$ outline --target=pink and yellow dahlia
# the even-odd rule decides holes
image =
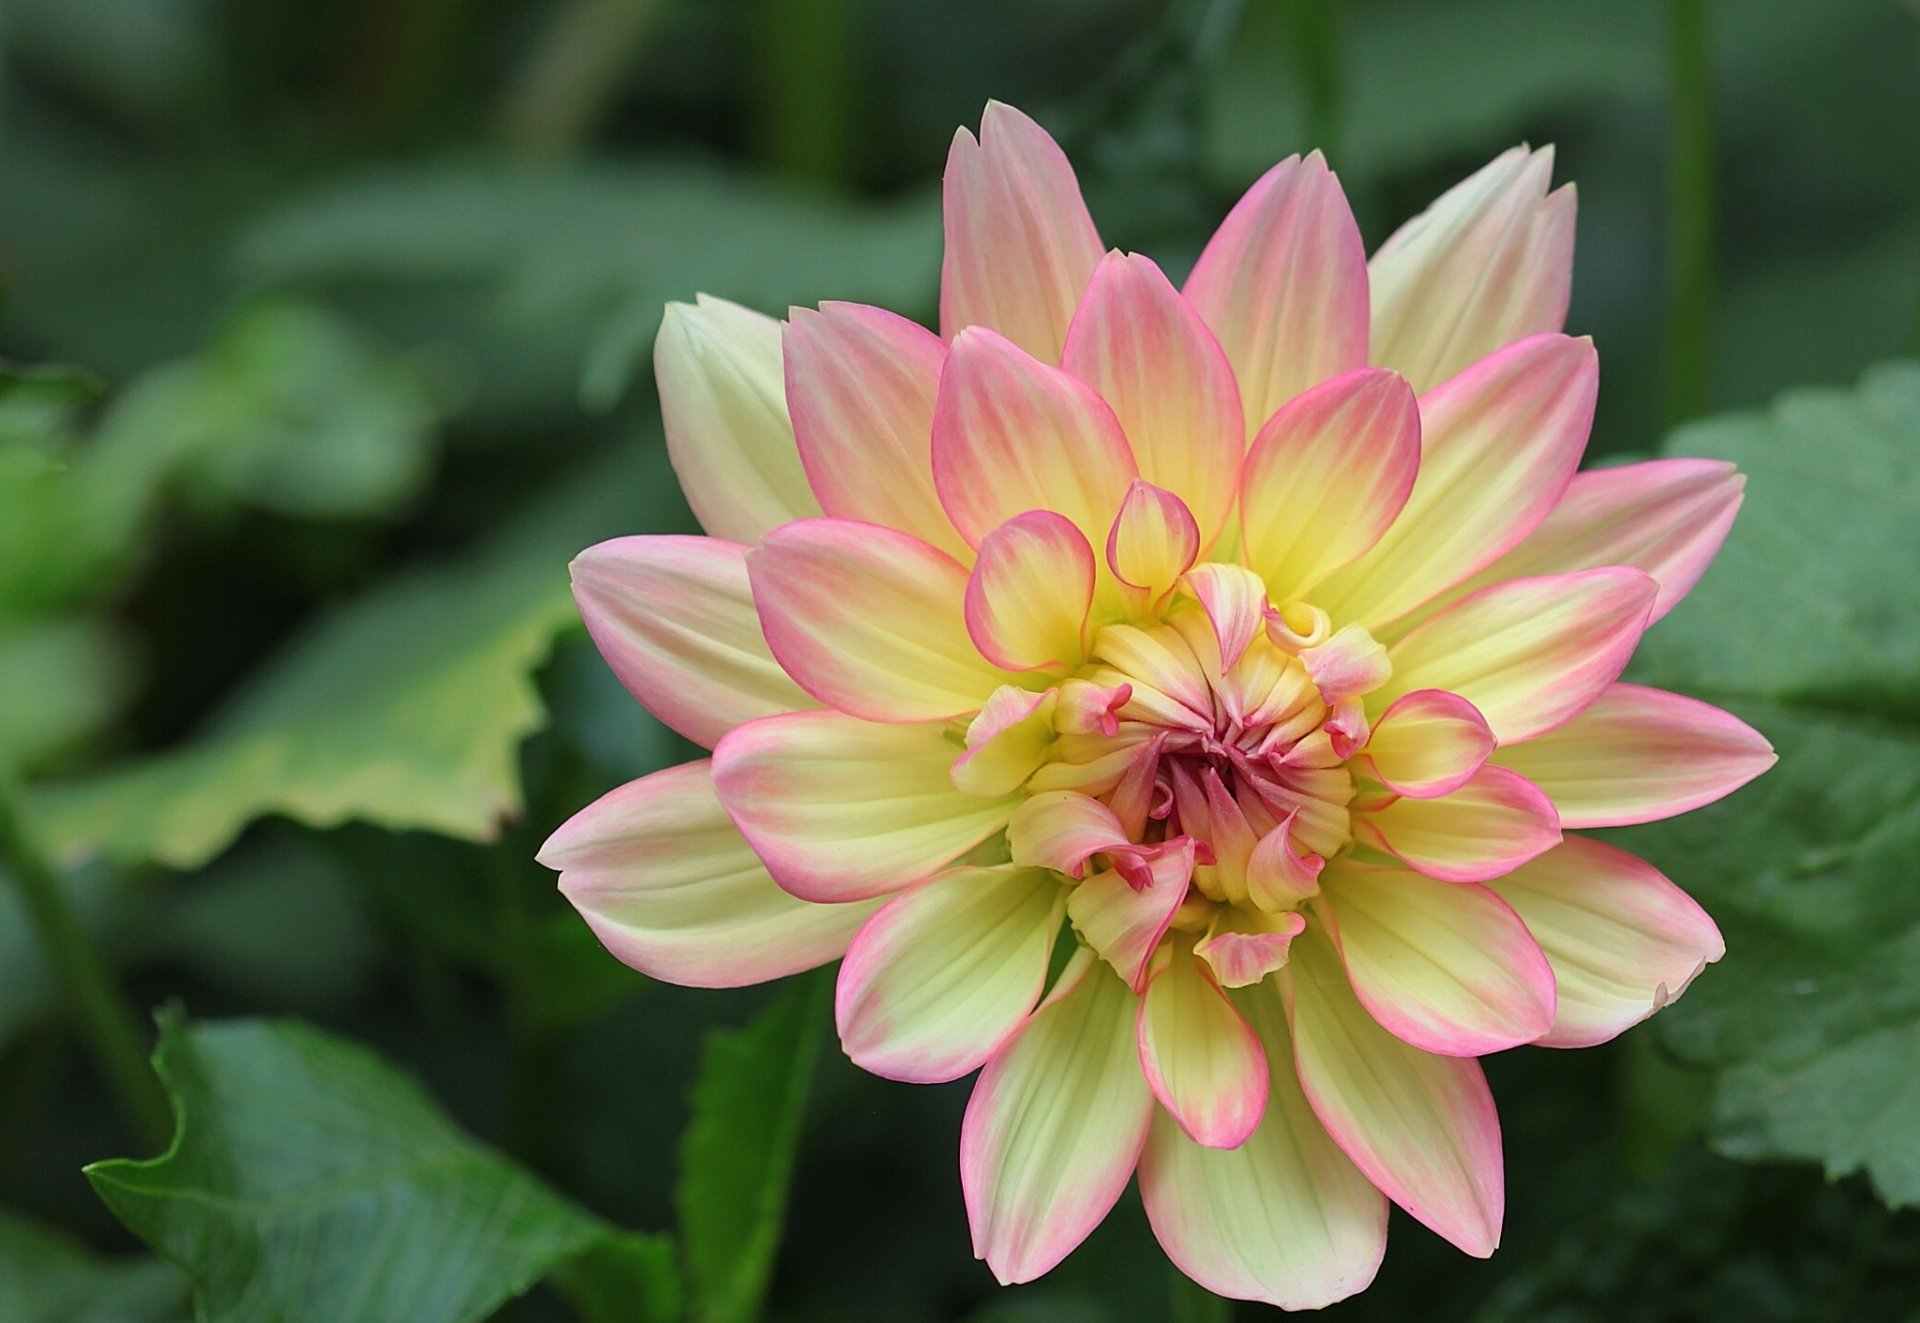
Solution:
[[[835,1017],[848,1056],[891,1079],[945,1082],[979,1069],[959,1143],[974,1250],[1005,1283],[1046,1273],[1099,1223],[1135,1173],[1154,1232],[1177,1266],[1214,1292],[1298,1309],[1361,1290],[1382,1258],[1389,1199],[1470,1255],[1495,1249],[1504,1205],[1499,1125],[1477,1056],[1526,1043],[1573,1047],[1605,1041],[1669,1001],[1723,948],[1713,921],[1658,871],[1614,847],[1563,832],[1659,819],[1724,796],[1773,762],[1768,743],[1736,718],[1688,698],[1617,681],[1640,636],[1701,576],[1736,514],[1743,480],[1724,463],[1670,459],[1578,474],[1598,379],[1592,344],[1563,335],[1573,243],[1573,190],[1548,191],[1552,153],[1515,148],[1448,193],[1368,258],[1337,181],[1319,155],[1279,163],[1233,208],[1180,289],[1146,256],[1104,251],[1064,154],[1031,119],[996,103],[948,157],[940,336],[879,308],[830,302],[779,322],[717,299],[668,308],[655,358],[671,458],[708,537],[629,537],[587,549],[572,565],[577,601],[604,658],[642,704],[713,755],[618,788],[562,826],[542,852],[565,893],[616,956],[655,977],[704,987],[753,984],[841,958]]]

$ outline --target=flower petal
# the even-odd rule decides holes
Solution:
[[[1140,1193],[1157,1240],[1180,1270],[1214,1293],[1295,1310],[1317,1309],[1357,1293],[1373,1279],[1385,1250],[1388,1202],[1334,1143],[1308,1105],[1292,1067],[1294,1051],[1280,999],[1270,986],[1238,993],[1233,999],[1264,1041],[1270,1093],[1258,1130],[1236,1150],[1207,1149],[1192,1141],[1168,1115],[1156,1115],[1139,1167]]]
[[[709,761],[701,760],[658,772],[611,791],[569,819],[542,845],[540,862],[560,872],[559,888],[612,954],[651,977],[688,986],[733,987],[777,979],[838,958],[876,904],[821,905],[799,900],[778,887],[718,802],[713,790]]]
[[[991,100],[984,111],[978,142],[964,127],[955,135],[945,171],[943,211],[946,235],[940,294],[942,335],[949,340],[970,325],[992,328],[1047,363],[1057,363],[1073,313],[1103,251],[1066,156],[1046,131],[1021,111]]]
[[[744,546],[716,538],[677,536],[635,536],[606,541],[581,552],[569,566],[575,600],[597,648],[628,691],[669,727],[708,748],[735,725],[765,715],[813,707],[814,700],[789,679],[768,650],[750,592]]]
[[[943,718],[974,711],[1008,676],[981,658],[966,630],[964,603],[969,575],[954,559],[906,533],[855,521],[821,519],[795,522],[771,532],[746,559],[753,595],[770,651],[790,677],[824,704],[871,721],[911,721]]]
[[[1620,567],[1506,582],[1473,593],[1421,625],[1390,649],[1393,673],[1387,685],[1370,697],[1370,707],[1419,689],[1442,689],[1472,702],[1502,745],[1527,741],[1574,717],[1615,681],[1639,642],[1656,589],[1652,580],[1639,570]]]
[[[1149,257],[1112,252],[1100,262],[1072,323],[1062,355],[1062,367],[1095,388],[1114,410],[1146,481],[1183,497],[1197,523],[1201,547],[1211,546],[1231,513],[1246,436],[1239,395],[1232,370],[1211,331]]]
[[[1347,373],[1306,392],[1280,408],[1260,429],[1247,456],[1242,479],[1240,518],[1244,559],[1281,603],[1300,599],[1326,577],[1371,549],[1399,516],[1414,487],[1420,464],[1421,420],[1414,394],[1401,378],[1376,368]]]
[[[946,347],[940,339],[916,323],[882,309],[853,303],[827,302],[817,310],[791,309],[784,334],[785,391],[801,463],[822,510],[831,517],[866,521],[905,531],[967,563],[972,554],[946,517],[933,484],[931,464],[932,418]]]
[[[1136,991],[1144,989],[1152,957],[1187,894],[1195,853],[1194,844],[1189,838],[1176,845],[1153,847],[1144,859],[1150,882],[1141,888],[1115,870],[1094,873],[1074,887],[1068,901],[1068,917],[1083,939]]]
[[[1380,1026],[1356,998],[1329,940],[1311,928],[1295,943],[1293,957],[1282,975],[1299,1079],[1310,1105],[1335,1142],[1376,1187],[1418,1220],[1467,1253],[1485,1259],[1497,1248],[1504,1209],[1504,1178],[1498,1117],[1482,1072],[1475,1059],[1431,1054],[1409,1045]]]
[[[1562,330],[1569,302],[1573,258],[1576,198],[1571,184],[1549,194],[1554,149],[1533,151],[1517,146],[1445,193],[1424,213],[1405,224],[1377,251],[1368,266],[1371,296],[1371,361],[1398,370],[1423,391],[1525,335]]]
[[[1463,697],[1441,690],[1424,688],[1397,698],[1373,726],[1363,756],[1373,775],[1398,795],[1419,799],[1445,796],[1465,784],[1487,761],[1495,746],[1494,736],[1477,709]]]
[[[1496,877],[1545,852],[1560,841],[1559,822],[1549,798],[1530,782],[1506,769],[1484,765],[1460,789],[1434,799],[1397,798],[1383,807],[1355,809],[1352,820],[1355,839],[1388,852],[1430,878],[1448,882],[1474,882]]]
[[[1094,553],[1085,535],[1066,517],[1044,510],[1034,510],[1016,516],[986,535],[964,593],[964,617],[968,633],[982,657],[1011,671],[1075,666],[1085,658],[1087,617],[1097,579]]]
[[[1184,577],[1183,584],[1200,602],[1207,615],[1219,653],[1219,665],[1222,672],[1231,671],[1263,626],[1269,606],[1264,583],[1256,573],[1241,566],[1216,562],[1193,567]]]
[[[1341,862],[1328,867],[1321,880],[1331,920],[1327,928],[1339,951],[1355,994],[1379,1023],[1404,1041],[1427,1051],[1450,1056],[1478,1056],[1535,1041],[1554,1025],[1555,977],[1537,943],[1515,912],[1484,886],[1433,881],[1416,873]]]
[[[1650,621],[1658,621],[1683,599],[1706,570],[1728,534],[1743,499],[1745,478],[1726,462],[1683,458],[1651,461],[1575,474],[1562,498],[1536,530],[1498,560],[1442,599],[1451,600],[1485,585],[1510,579],[1616,565],[1632,566],[1647,572],[1659,586]]]
[[[701,295],[696,305],[669,303],[655,343],[654,364],[670,460],[691,508],[708,534],[750,544],[771,528],[821,512],[801,464],[787,410],[783,377],[780,323],[771,318],[722,299]]]
[[[1558,1010],[1552,1029],[1538,1041],[1544,1046],[1581,1047],[1603,1043],[1680,996],[1699,971],[1722,956],[1725,944],[1711,918],[1687,895],[1646,862],[1609,845],[1572,836],[1560,846],[1489,886],[1516,910],[1546,954],[1559,986]]]
[[[1733,715],[1693,698],[1630,684],[1615,684],[1572,720],[1527,742],[1500,748],[1492,760],[1533,780],[1552,798],[1565,827],[1587,828],[1629,825],[1671,817],[1715,801],[1757,777],[1778,760],[1766,738]]]
[[[1138,468],[1115,414],[1093,389],[1065,372],[1040,362],[992,331],[975,326],[955,336],[942,377],[934,421],[932,470],[943,506],[963,538],[976,547],[989,532],[1020,513],[1037,509],[1054,510],[1070,519],[1093,544],[1104,538]]]
[[[1238,381],[1249,437],[1287,401],[1311,387],[1366,364],[1369,314],[1364,244],[1336,177],[1318,152],[1281,162],[1254,184],[1226,217],[1197,261],[1182,291],[1218,337]]]
[[[1231,1149],[1245,1142],[1259,1124],[1268,1094],[1268,1069],[1259,1039],[1217,984],[1207,966],[1184,944],[1169,948],[1170,959],[1150,977],[1138,1010],[1137,1037],[1142,1069],[1155,1096],[1193,1141],[1211,1148]]]
[[[1377,629],[1487,566],[1534,530],[1561,498],[1588,439],[1597,388],[1597,360],[1590,342],[1544,334],[1523,340],[1482,360],[1420,397],[1423,454],[1413,490],[1398,518],[1370,551],[1320,584],[1313,601],[1341,621],[1357,621]]]
[[[1304,918],[1296,910],[1263,915],[1255,911],[1258,917],[1245,927],[1224,925],[1216,919],[1215,927],[1195,946],[1195,954],[1209,964],[1216,978],[1226,988],[1241,988],[1256,984],[1285,965],[1291,942],[1304,928]],[[1238,919],[1249,914],[1245,909],[1223,909],[1220,914]]]
[[[1141,591],[1147,603],[1160,601],[1195,562],[1204,539],[1192,512],[1177,494],[1142,480],[1131,482],[1107,534],[1105,553],[1107,567],[1122,584]]]
[[[1066,896],[1057,878],[1041,869],[966,867],[940,873],[893,898],[859,930],[840,969],[834,1010],[842,1047],[856,1064],[883,1077],[919,1083],[946,1082],[977,1069],[1021,1026],[1041,995]]]
[[[825,902],[845,901],[892,893],[934,872],[1004,826],[1018,798],[984,799],[962,793],[951,784],[950,767],[957,753],[941,724],[877,724],[830,712],[807,712],[763,718],[734,729],[714,750],[714,781],[720,800],[780,885],[803,898]]]
[[[1082,875],[1087,860],[1094,854],[1131,844],[1124,827],[1112,809],[1100,801],[1077,792],[1060,790],[1040,792],[1025,799],[1014,813],[1008,827],[1009,855],[1019,864],[1050,869],[1076,878]]]
[[[1007,685],[996,691],[966,729],[966,752],[955,761],[950,772],[955,786],[970,795],[992,797],[1009,794],[1021,787],[1046,760],[1056,734],[1053,721],[1059,691],[1052,689],[1037,693]]]
[[[1155,1105],[1140,1070],[1134,1040],[1134,999],[1124,984],[1082,947],[1021,1033],[987,1064],[974,1089],[963,1120],[960,1155],[962,1182],[974,1249],[1004,1285],[1029,1281],[1051,1269],[1098,1225],[1124,1189],[1136,1163]]]

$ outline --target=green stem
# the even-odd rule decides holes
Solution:
[[[523,68],[503,104],[499,116],[501,136],[511,149],[530,154],[562,153],[576,148],[595,127],[619,90],[621,77],[630,67],[665,8],[664,0],[574,0],[560,9]]]
[[[835,190],[846,183],[852,163],[846,150],[858,137],[853,120],[859,0],[753,0],[753,58],[757,76],[752,81],[752,130],[758,155],[781,176],[800,184]]]
[[[1671,425],[1705,413],[1710,404],[1714,278],[1712,258],[1714,215],[1711,47],[1707,0],[1668,0],[1668,15],[1672,111],[1669,168],[1671,250],[1667,350],[1667,420]]]
[[[1286,0],[1288,28],[1304,96],[1308,141],[1337,162],[1342,114],[1342,102],[1336,36],[1337,0]]]
[[[1169,1323],[1230,1323],[1233,1311],[1232,1302],[1210,1292],[1192,1281],[1177,1269],[1169,1265]]]
[[[14,783],[0,771],[0,862],[18,884],[40,939],[64,986],[66,1001],[130,1127],[155,1147],[165,1147],[172,1133],[171,1112],[163,1090],[150,1067],[137,1016],[82,927],[53,868],[31,842],[19,810]]]

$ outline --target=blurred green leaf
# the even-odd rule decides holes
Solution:
[[[1914,1241],[1885,1236],[1891,1219],[1858,1182],[1825,1185],[1811,1171],[1737,1167],[1694,1149],[1668,1165],[1657,1181],[1623,1185],[1590,1216],[1570,1222],[1547,1252],[1509,1265],[1509,1273],[1487,1301],[1470,1312],[1471,1323],[1617,1323],[1621,1320],[1684,1320],[1688,1323],[1903,1323],[1913,1317],[1912,1283],[1920,1262]]]
[[[259,225],[241,246],[244,264],[259,280],[305,284],[433,281],[477,287],[485,299],[481,319],[573,337],[587,327],[583,391],[590,402],[604,407],[616,399],[649,349],[664,303],[707,291],[778,315],[792,304],[829,297],[873,302],[909,311],[930,309],[939,262],[938,213],[930,197],[878,208],[854,206],[791,191],[716,169],[680,164],[542,166],[452,162],[372,174],[296,198]]]
[[[0,752],[17,767],[31,770],[67,751],[111,719],[130,690],[130,668],[125,642],[105,622],[74,616],[15,624],[0,623]]]
[[[95,1189],[127,1226],[180,1266],[193,1281],[200,1317],[210,1323],[301,1323],[376,1316],[418,1323],[456,1323],[481,1319],[559,1266],[620,1234],[459,1131],[418,1085],[370,1053],[295,1022],[243,1021],[191,1025],[176,1015],[164,1018],[156,1063],[175,1105],[179,1128],[170,1151],[155,1160],[108,1160],[86,1168]],[[656,1255],[655,1270],[664,1275],[672,1265]]]
[[[1669,453],[1732,460],[1749,476],[1744,509],[1715,566],[1681,609],[1649,634],[1638,661],[1643,672],[1676,689],[1858,713],[1873,718],[1890,711],[1920,722],[1920,604],[1910,574],[1920,555],[1920,364],[1887,364],[1867,372],[1856,390],[1817,389],[1788,392],[1767,412],[1722,416],[1678,430],[1667,443]]]
[[[187,1316],[187,1284],[172,1266],[148,1257],[104,1258],[59,1234],[0,1209],[0,1318],[10,1323],[181,1323]]]
[[[1737,461],[1748,474],[1747,503],[1720,560],[1683,606],[1648,635],[1635,676],[1714,699],[1745,715],[1776,742],[1781,763],[1756,785],[1709,809],[1628,832],[1625,840],[1699,895],[1727,933],[1728,956],[1658,1022],[1665,1041],[1686,1060],[1718,1070],[1712,1125],[1717,1147],[1740,1157],[1815,1159],[1836,1175],[1864,1169],[1889,1202],[1920,1202],[1920,968],[1920,891],[1912,883],[1920,846],[1920,608],[1908,572],[1920,552],[1920,364],[1892,364],[1869,371],[1857,389],[1790,392],[1768,412],[1713,419],[1676,432],[1668,449]]]
[[[752,1023],[741,1029],[709,1032],[692,1100],[693,1118],[683,1138],[682,1171],[676,1201],[698,1323],[747,1323],[757,1317],[778,1250],[787,1193],[814,1067],[827,1024],[831,978],[817,972],[793,981]]]
[[[347,517],[384,513],[417,492],[427,476],[435,408],[416,372],[329,312],[313,304],[273,300],[252,305],[228,320],[203,355],[147,373],[121,397],[103,421],[88,458],[92,468],[140,491],[177,472],[204,500],[225,498],[299,517]]]
[[[683,1317],[683,1291],[673,1243],[668,1237],[628,1232],[610,1236],[583,1254],[557,1267],[554,1283],[584,1323],[670,1323]]]
[[[521,804],[516,761],[519,740],[542,724],[543,710],[530,673],[546,656],[558,631],[576,624],[565,564],[585,544],[616,533],[660,527],[677,500],[663,455],[651,452],[637,465],[630,455],[574,479],[462,564],[417,570],[322,617],[263,669],[194,743],[87,780],[40,788],[31,798],[45,837],[64,858],[98,851],[125,861],[150,860],[189,870],[216,856],[256,817],[278,813],[318,827],[361,819],[393,829],[420,828],[466,839],[490,839]]]

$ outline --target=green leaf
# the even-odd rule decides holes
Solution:
[[[10,1323],[175,1323],[186,1318],[187,1284],[172,1266],[150,1257],[100,1257],[66,1237],[0,1209],[0,1318]]]
[[[692,1102],[693,1118],[683,1138],[682,1171],[675,1199],[694,1300],[693,1318],[702,1323],[743,1323],[756,1318],[775,1260],[809,1086],[827,1021],[831,980],[817,972],[795,981],[746,1028],[709,1033]]]
[[[1871,369],[1854,390],[1818,389],[1788,392],[1766,413],[1733,414],[1681,428],[1668,440],[1668,453],[1732,460],[1748,475],[1747,500],[1734,532],[1708,576],[1670,620],[1648,634],[1638,664],[1661,683],[1692,692],[1710,691],[1873,716],[1888,710],[1920,722],[1920,602],[1911,579],[1920,551],[1920,363],[1895,363]]]
[[[645,1323],[646,1319],[665,1323],[683,1317],[683,1290],[673,1242],[667,1237],[637,1233],[624,1233],[607,1239],[556,1269],[555,1284],[584,1323]]]
[[[637,465],[630,449],[617,462],[577,476],[463,564],[419,569],[322,617],[252,679],[200,737],[186,746],[86,780],[39,788],[29,802],[44,837],[63,858],[100,852],[124,861],[156,861],[181,869],[196,868],[225,849],[251,820],[276,812],[318,827],[359,819],[397,830],[416,828],[474,840],[491,839],[521,804],[516,760],[518,743],[545,719],[531,673],[545,658],[558,631],[577,625],[565,564],[579,549],[600,538],[667,524],[677,499],[663,456],[651,448]]]
[[[1717,418],[1676,432],[1669,450],[1736,460],[1749,475],[1746,506],[1719,561],[1685,604],[1649,634],[1634,676],[1723,702],[1774,739],[1781,763],[1755,785],[1711,808],[1620,835],[1698,896],[1723,926],[1729,951],[1658,1024],[1663,1041],[1685,1060],[1716,1070],[1711,1136],[1722,1151],[1740,1157],[1818,1160],[1833,1175],[1863,1169],[1890,1203],[1920,1203],[1920,1012],[1920,889],[1913,886],[1913,859],[1920,856],[1920,612],[1910,578],[1920,547],[1920,365],[1896,364],[1869,371],[1857,389],[1790,392],[1770,412]]]
[[[412,367],[371,343],[340,318],[317,306],[282,299],[248,306],[225,323],[203,355],[147,373],[126,392],[103,421],[89,456],[91,470],[120,479],[140,494],[176,472],[205,500],[241,502],[299,517],[348,517],[384,513],[418,492],[427,477],[436,408]]]
[[[620,1234],[458,1130],[420,1086],[369,1052],[298,1023],[254,1020],[194,1024],[165,1016],[155,1062],[175,1106],[179,1129],[168,1153],[150,1161],[112,1160],[86,1168],[97,1193],[128,1227],[187,1272],[204,1323],[299,1323],[371,1317],[442,1323],[481,1319],[561,1265],[606,1244]]]
[[[102,727],[117,712],[130,687],[130,667],[125,642],[103,621],[76,616],[44,619],[15,625],[0,622],[0,755],[19,768],[30,770],[65,752]]]
[[[243,245],[242,258],[258,278],[279,283],[479,282],[492,320],[552,335],[575,335],[588,326],[583,392],[594,405],[611,405],[646,355],[665,302],[705,291],[771,312],[829,296],[909,310],[930,306],[939,260],[938,215],[930,197],[884,208],[848,206],[717,169],[678,164],[532,166],[449,162],[367,174],[295,199],[259,225]]]

